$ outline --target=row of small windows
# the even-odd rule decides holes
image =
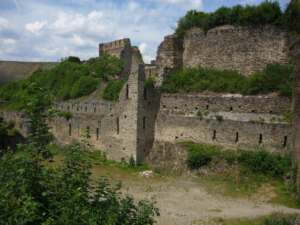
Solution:
[[[258,143],[261,144],[262,144],[263,140],[263,135],[261,134],[259,134],[259,138]],[[217,137],[217,133],[215,129],[213,132],[213,138],[212,136],[213,141],[215,141]],[[236,136],[235,141],[237,144],[239,141],[239,134],[240,133],[236,132]],[[283,147],[286,147],[287,145],[287,136],[285,136],[284,139]],[[178,136],[176,136],[175,139],[178,139]],[[183,134],[180,135],[183,136]]]
[[[233,107],[231,107],[229,109],[231,113],[233,111]],[[210,109],[209,108],[209,105],[206,105],[206,110]],[[250,111],[253,113],[255,113],[255,110]],[[163,105],[163,108],[166,108],[166,105]],[[198,107],[195,107],[195,110],[198,110]],[[173,108],[178,109],[178,107],[176,106]],[[270,111],[270,113],[273,113],[273,111]],[[187,104],[184,105],[187,106]],[[238,107],[241,108],[241,106]]]

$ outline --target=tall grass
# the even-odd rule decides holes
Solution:
[[[165,79],[161,88],[162,92],[169,93],[195,93],[207,90],[219,93],[223,92],[238,93],[246,95],[264,94],[272,92],[278,92],[281,96],[292,97],[293,62],[290,59],[290,63],[285,65],[275,64],[268,64],[262,71],[256,72],[250,78],[246,77],[234,70],[221,70],[210,68],[204,68],[200,66],[194,68],[190,67],[176,70],[175,74]]]

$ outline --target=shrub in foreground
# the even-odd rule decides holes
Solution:
[[[29,87],[33,95],[26,97],[26,111],[32,121],[32,132],[29,136],[29,144],[20,145],[27,153],[19,157],[14,157],[12,152],[5,153],[0,159],[0,224],[18,224],[22,225],[37,224],[57,225],[86,224],[135,224],[139,225],[146,224],[154,224],[154,215],[159,215],[158,209],[154,206],[155,202],[146,200],[142,200],[137,204],[134,203],[134,199],[128,195],[121,197],[120,190],[122,186],[121,180],[112,186],[109,181],[111,175],[102,176],[99,180],[92,182],[91,175],[91,163],[85,156],[88,145],[87,141],[70,145],[65,153],[66,157],[63,161],[63,166],[51,167],[51,162],[53,162],[53,154],[46,148],[47,140],[44,135],[48,134],[50,129],[44,121],[47,117],[56,116],[56,111],[51,108],[53,104],[51,96],[45,91],[35,84],[33,84]],[[84,138],[90,138],[87,130],[85,130]]]

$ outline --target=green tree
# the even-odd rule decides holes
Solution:
[[[91,65],[93,69],[96,76],[102,78],[106,78],[110,76],[119,75],[123,72],[124,68],[124,62],[120,59],[115,56],[110,56],[112,55],[106,53],[100,57],[90,59],[89,62]]]
[[[44,166],[46,162],[50,163],[53,162],[53,155],[50,151],[46,149],[47,139],[47,135],[50,129],[47,125],[46,121],[51,119],[52,116],[56,116],[57,112],[52,107],[53,102],[51,95],[44,89],[40,87],[36,82],[29,86],[29,94],[25,97],[26,110],[31,120],[31,132],[28,145],[19,145],[27,153],[19,157],[15,157],[12,152],[5,153],[0,160],[0,224],[16,224],[21,225],[42,224],[46,225],[97,224],[154,224],[154,215],[159,215],[159,211],[155,206],[155,201],[142,200],[135,206],[133,198],[127,195],[124,197],[119,196],[119,191],[122,186],[121,180],[110,188],[109,175],[104,176],[93,184],[91,178],[91,162],[84,157],[87,153],[88,142],[78,143],[69,146],[62,166],[54,168],[50,166]],[[88,130],[85,130],[85,138],[89,138]]]

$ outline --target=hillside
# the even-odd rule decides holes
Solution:
[[[0,84],[5,84],[9,81],[17,81],[26,78],[32,74],[35,71],[40,68],[43,70],[48,70],[53,68],[60,64],[58,63],[60,62],[27,62],[7,61],[0,61]]]

